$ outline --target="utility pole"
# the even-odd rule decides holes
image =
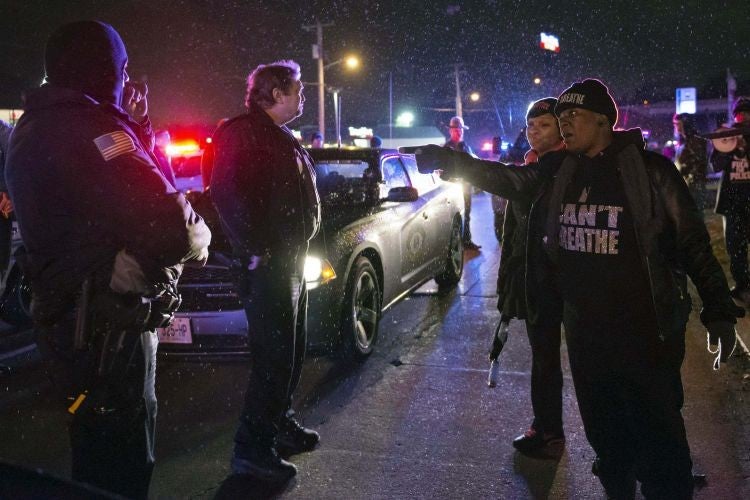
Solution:
[[[459,70],[460,64],[455,64],[454,67],[455,84],[456,94],[455,100],[456,116],[462,117],[462,99],[460,85],[459,74]]]
[[[313,59],[317,59],[318,80],[317,84],[318,88],[318,128],[325,141],[325,89],[324,64],[323,28],[332,26],[334,23],[328,23],[322,24],[317,18],[314,25],[304,25],[303,28],[307,31],[316,30],[316,44],[312,46]]]

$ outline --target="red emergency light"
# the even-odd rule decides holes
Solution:
[[[189,139],[176,142],[173,142],[168,145],[166,149],[167,155],[172,156],[181,156],[193,154],[200,152],[200,146],[196,140]]]
[[[482,143],[481,150],[482,151],[488,152],[493,150],[493,145],[492,141],[486,141]]]

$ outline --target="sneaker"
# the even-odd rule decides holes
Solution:
[[[565,444],[565,438],[563,434],[537,432],[534,428],[530,428],[522,435],[513,440],[513,446],[520,452],[527,455],[532,456],[548,458],[559,458],[563,451]]]
[[[464,246],[463,244],[465,250],[470,250],[477,251],[481,249],[481,245],[478,245],[472,241],[467,241],[469,242],[464,242]]]
[[[319,442],[320,438],[319,434],[315,431],[304,427],[294,418],[288,417],[283,419],[279,427],[279,432],[276,437],[276,449],[287,456],[313,450]]]
[[[270,447],[261,447],[244,450],[240,453],[235,453],[231,460],[231,468],[233,473],[237,475],[248,476],[258,480],[269,482],[286,482],[295,476],[297,470],[295,465],[282,459],[278,454],[274,448]]]

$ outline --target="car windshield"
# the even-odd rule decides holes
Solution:
[[[363,160],[327,160],[317,162],[315,167],[317,178],[317,187],[323,202],[332,203],[360,203],[366,200],[368,189],[375,184],[371,181],[372,171],[368,163]]]

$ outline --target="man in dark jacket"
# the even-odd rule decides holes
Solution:
[[[562,423],[562,391],[563,379],[560,360],[561,324],[562,318],[551,310],[543,317],[534,322],[527,320],[525,281],[528,218],[533,197],[525,197],[508,203],[505,218],[498,281],[498,308],[501,313],[501,330],[513,317],[525,320],[527,333],[532,352],[531,397],[534,419],[528,430],[513,441],[514,447],[523,453],[548,457],[558,457],[562,451],[565,440]],[[549,97],[535,102],[530,106],[526,116],[526,133],[531,149],[525,155],[526,164],[537,163],[543,159],[552,168],[561,164],[566,155],[554,109],[557,102],[555,98]]]
[[[544,161],[526,168],[497,165],[434,146],[425,146],[416,158],[421,169],[442,168],[447,175],[463,178],[481,188],[513,200],[533,189],[542,191],[530,210],[527,273],[527,303],[530,318],[544,317],[555,303],[548,298],[551,290],[558,291],[563,300],[563,319],[574,383],[586,434],[598,457],[594,468],[610,498],[633,498],[637,479],[646,498],[690,498],[693,490],[692,465],[681,412],[683,397],[680,369],[684,356],[684,334],[691,307],[685,279],[690,275],[703,301],[701,319],[709,331],[710,346],[718,346],[717,364],[727,360],[735,345],[734,317],[741,313],[730,298],[726,279],[711,250],[708,233],[677,169],[663,156],[644,150],[641,131],[613,132],[618,110],[607,88],[598,79],[575,83],[559,96],[556,111],[568,152],[551,182],[544,184]]]
[[[748,147],[750,135],[738,137],[736,149],[725,154],[715,149],[710,159],[715,172],[722,172],[722,176],[714,212],[725,216],[725,235],[726,247],[730,260],[730,270],[736,286],[732,289],[732,296],[746,304],[750,304],[750,269],[748,265],[748,245],[750,241],[750,151]],[[739,97],[733,106],[735,127],[750,127],[750,97]]]
[[[289,480],[296,472],[295,466],[279,457],[278,452],[290,454],[311,450],[318,444],[319,434],[301,426],[293,417],[291,410],[292,395],[298,384],[305,352],[307,296],[303,272],[309,240],[318,232],[320,212],[313,160],[285,125],[302,114],[304,100],[299,65],[292,61],[280,61],[269,65],[258,66],[249,76],[246,100],[247,112],[224,123],[213,136],[214,155],[211,192],[223,229],[231,244],[236,264],[234,269],[248,321],[251,356],[251,374],[235,440],[232,468],[235,473],[273,481]]]
[[[72,479],[87,482],[127,497],[146,498],[154,460],[153,451],[156,405],[154,385],[157,338],[156,328],[167,324],[179,299],[174,289],[184,263],[205,263],[211,232],[182,196],[164,180],[144,139],[147,117],[139,125],[122,108],[127,107],[136,115],[147,107],[133,88],[125,94],[127,54],[119,34],[109,25],[91,20],[63,25],[48,39],[44,58],[48,83],[26,94],[25,111],[13,133],[6,169],[6,177],[26,249],[18,258],[33,290],[32,312],[38,334],[38,345],[46,357],[48,374],[62,391],[71,415]]]

